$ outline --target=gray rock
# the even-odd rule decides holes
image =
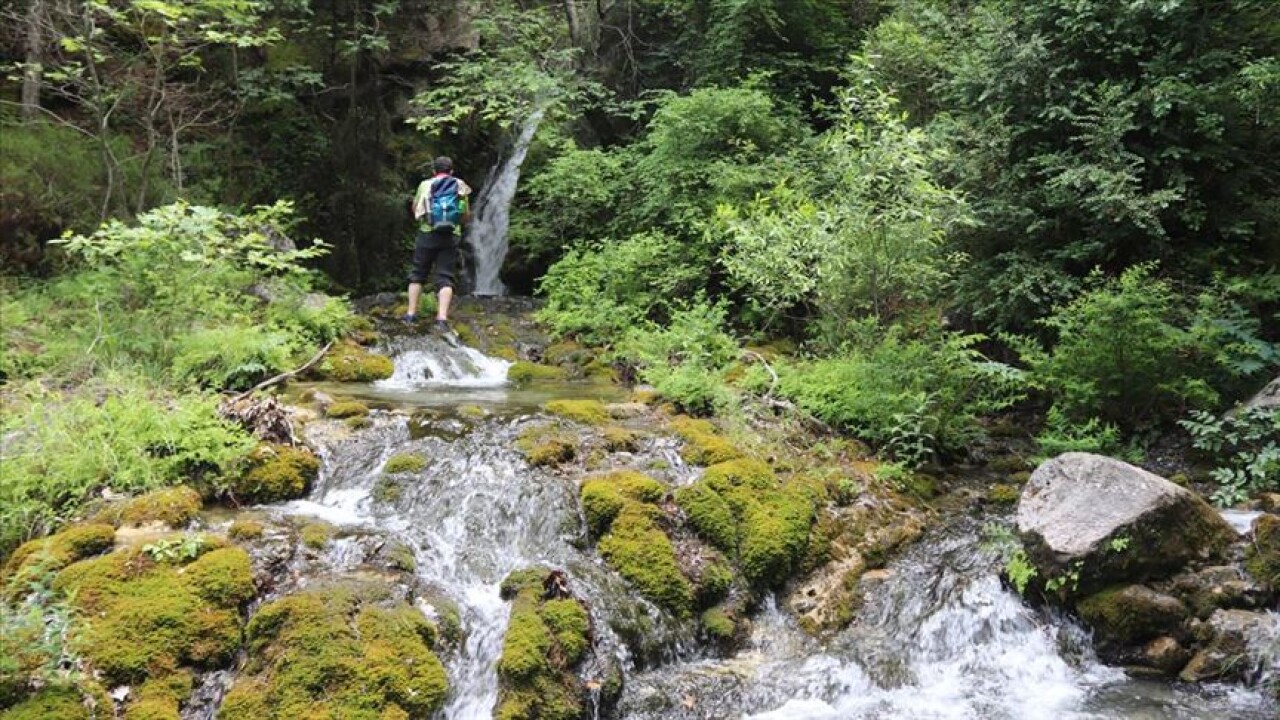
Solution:
[[[1280,620],[1273,614],[1240,610],[1218,610],[1205,622],[1200,624],[1197,634],[1202,646],[1178,676],[1185,682],[1198,682],[1206,680],[1250,680],[1262,670],[1262,664],[1267,661],[1266,646],[1275,647],[1280,641]]]
[[[1236,537],[1234,531],[1209,505],[1193,493],[1151,473],[1118,460],[1098,455],[1072,452],[1063,454],[1039,465],[1024,488],[1017,511],[1017,525],[1029,558],[1043,581],[1070,578],[1059,587],[1063,596],[1089,594],[1114,584],[1168,576],[1193,559],[1214,556]]]
[[[1280,376],[1270,382],[1244,404],[1244,409],[1263,408],[1280,408]]]
[[[1176,674],[1188,660],[1189,653],[1175,638],[1168,636],[1161,636],[1148,643],[1143,649],[1142,660],[1147,666],[1155,668],[1169,675]]]

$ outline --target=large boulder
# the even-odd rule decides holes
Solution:
[[[1244,409],[1267,408],[1280,408],[1280,376],[1270,382],[1244,404]]]
[[[1073,452],[1060,455],[1038,466],[1025,486],[1018,506],[1017,525],[1028,556],[1046,587],[1065,596],[1087,595],[1110,585],[1170,575],[1192,559],[1213,557],[1235,538],[1235,533],[1219,514],[1195,494],[1145,470],[1114,459],[1093,454]]]

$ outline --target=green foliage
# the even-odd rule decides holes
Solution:
[[[840,93],[837,124],[820,138],[800,176],[784,179],[743,213],[733,206],[722,205],[716,214],[728,241],[722,261],[732,279],[744,288],[748,299],[773,316],[803,305],[812,305],[827,323],[823,329],[835,336],[822,338],[830,348],[845,340],[840,324],[869,313],[884,321],[901,313],[906,306],[935,300],[945,280],[962,259],[947,251],[945,241],[951,229],[969,222],[961,198],[941,185],[930,169],[944,154],[921,130],[908,128],[893,96],[877,85],[861,63],[853,64],[849,87]]]
[[[983,527],[983,545],[998,554],[1002,560],[1004,573],[1019,594],[1024,595],[1032,580],[1037,577],[1038,573],[1012,529],[1006,525],[995,523],[989,523]]]
[[[190,533],[179,537],[164,538],[142,546],[142,551],[155,561],[175,563],[188,562],[200,556],[209,541],[203,535],[196,533]]]
[[[48,532],[84,502],[109,486],[115,492],[134,493],[183,482],[220,484],[232,475],[238,462],[255,444],[243,429],[216,417],[216,398],[198,394],[171,395],[119,380],[93,384],[74,394],[51,393],[25,385],[26,394],[9,393],[2,431],[15,434],[7,446],[0,500],[0,547],[11,547],[23,539]]]
[[[111,367],[141,372],[164,383],[195,384],[217,388],[242,387],[284,369],[312,343],[331,337],[350,317],[345,307],[326,301],[314,310],[299,302],[312,280],[302,264],[324,252],[322,244],[303,250],[275,250],[271,244],[281,239],[291,208],[285,202],[241,216],[180,204],[159,208],[141,216],[135,226],[112,220],[93,233],[66,237],[58,242],[80,268],[43,286],[32,285],[21,289],[5,312],[32,322],[3,328],[6,349],[0,368],[10,376],[46,371],[74,377]]]
[[[1256,493],[1280,491],[1280,409],[1271,408],[1252,408],[1222,417],[1201,411],[1193,411],[1188,419],[1179,420],[1179,424],[1191,435],[1193,446],[1203,455],[1217,465],[1209,474],[1218,486],[1213,494],[1213,500],[1220,505],[1229,506],[1244,501]]]
[[[1121,442],[1119,429],[1114,424],[1102,422],[1094,417],[1082,422],[1071,421],[1059,407],[1055,406],[1050,408],[1046,416],[1045,427],[1036,439],[1041,455],[1046,459],[1067,452],[1085,452],[1108,455],[1119,454]]]
[[[66,600],[51,589],[52,571],[21,577],[7,577],[6,582],[20,581],[20,587],[11,589],[0,602],[0,708],[12,705],[31,690],[50,685],[63,686],[82,680],[81,659],[74,645],[75,631],[74,610]]]
[[[724,369],[738,354],[737,342],[725,331],[725,307],[696,303],[673,313],[669,324],[665,327],[657,327],[651,324],[632,327],[619,342],[615,356],[637,368],[640,378],[654,386],[658,393],[689,412],[702,413],[725,408],[732,399],[722,377]]]
[[[705,279],[707,261],[690,257],[687,249],[673,236],[652,232],[632,236],[626,240],[570,250],[541,280],[539,290],[547,299],[537,316],[559,337],[575,337],[592,344],[605,345],[616,341],[630,328],[643,319],[665,320],[673,312],[679,299],[692,293]]]
[[[1022,397],[1024,382],[1020,373],[1007,366],[987,360],[974,347],[981,337],[948,333],[934,339],[909,339],[893,328],[882,339],[829,358],[779,366],[779,391],[805,410],[828,423],[854,433],[858,437],[902,455],[899,459],[916,463],[935,453],[959,451],[981,433],[978,417],[1007,407]]]
[[[1009,338],[1030,368],[1033,382],[1044,388],[1068,419],[1084,421],[1093,417],[1129,430],[1146,423],[1167,421],[1181,410],[1211,408],[1220,405],[1220,390],[1244,375],[1254,373],[1270,364],[1273,348],[1255,334],[1257,327],[1233,310],[1228,318],[1214,317],[1224,309],[1222,303],[1202,297],[1197,308],[1187,308],[1168,281],[1153,276],[1154,267],[1145,265],[1128,268],[1118,279],[1107,280],[1095,272],[1092,289],[1041,321],[1056,337],[1056,344],[1047,351],[1029,338]],[[1227,341],[1232,336],[1244,336],[1246,340]]]

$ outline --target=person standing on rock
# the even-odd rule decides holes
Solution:
[[[413,263],[408,290],[408,309],[402,320],[407,324],[416,323],[418,306],[423,284],[431,270],[438,295],[438,306],[434,329],[443,334],[449,332],[448,313],[453,294],[454,270],[457,260],[459,241],[463,224],[469,221],[471,188],[463,181],[453,176],[453,164],[451,158],[442,155],[433,161],[434,174],[419,185],[411,206],[414,219],[419,223],[413,254]]]

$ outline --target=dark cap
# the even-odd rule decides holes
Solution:
[[[453,168],[453,164],[451,158],[444,156],[438,156],[433,162],[433,170],[438,173],[442,172],[447,173],[452,172]]]

